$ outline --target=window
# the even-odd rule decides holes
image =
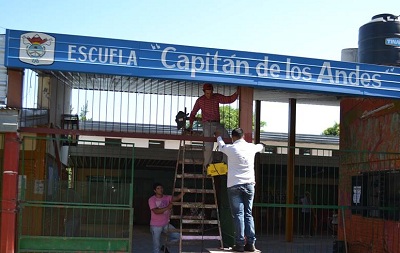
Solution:
[[[372,217],[400,221],[400,184],[398,184],[400,177],[400,171],[396,170],[394,171],[384,171],[364,173],[358,176],[353,176],[352,181],[351,197],[352,201],[352,213],[357,214],[361,214],[366,217]]]

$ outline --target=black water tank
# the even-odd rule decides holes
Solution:
[[[370,22],[360,27],[359,32],[358,47],[358,58],[359,62],[383,65],[391,65],[400,66],[400,23],[399,16],[388,14],[380,14],[372,17]]]

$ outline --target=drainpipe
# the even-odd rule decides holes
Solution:
[[[0,252],[14,253],[16,246],[16,224],[17,210],[18,188],[18,171],[19,165],[20,143],[19,137],[17,131],[12,132],[7,132],[4,134],[5,138],[4,143],[3,177],[2,188],[2,203],[0,236]],[[19,69],[8,69],[8,82],[7,103],[7,107],[18,109],[22,108],[22,94],[23,74],[23,70]]]
[[[18,169],[20,145],[19,138],[17,133],[5,133],[4,152],[4,157],[3,166],[4,164],[3,181],[2,196],[1,229],[0,252],[4,252],[11,253],[15,252],[16,237],[15,239],[16,231],[17,200]]]

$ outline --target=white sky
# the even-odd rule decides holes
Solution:
[[[20,1],[0,0],[0,33],[4,33],[6,29],[24,30],[143,41],[237,50],[335,60],[340,60],[341,49],[358,47],[358,28],[371,20],[372,16],[383,13],[400,14],[400,5],[398,0],[379,1],[375,0],[337,0],[333,1],[319,0],[282,0],[278,1],[260,0],[256,1],[208,0],[197,1],[177,0],[154,1],[124,0],[115,1],[95,0],[80,0],[58,1],[50,0]],[[321,134],[323,130],[339,121],[339,107],[298,105],[296,132],[306,134]],[[267,122],[267,127],[263,130],[274,132],[287,132],[288,107],[286,103],[262,103],[262,120]]]

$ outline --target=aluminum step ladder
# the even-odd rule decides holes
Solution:
[[[176,167],[174,183],[173,194],[181,193],[182,191],[186,193],[181,200],[173,203],[174,207],[171,217],[171,222],[180,223],[175,232],[180,232],[179,249],[180,253],[194,251],[185,251],[189,248],[193,248],[200,249],[195,252],[205,252],[204,247],[214,243],[213,248],[223,248],[223,242],[218,207],[214,178],[206,175],[203,162],[204,160],[203,156],[204,142],[181,140]],[[182,134],[188,134],[183,130]]]

